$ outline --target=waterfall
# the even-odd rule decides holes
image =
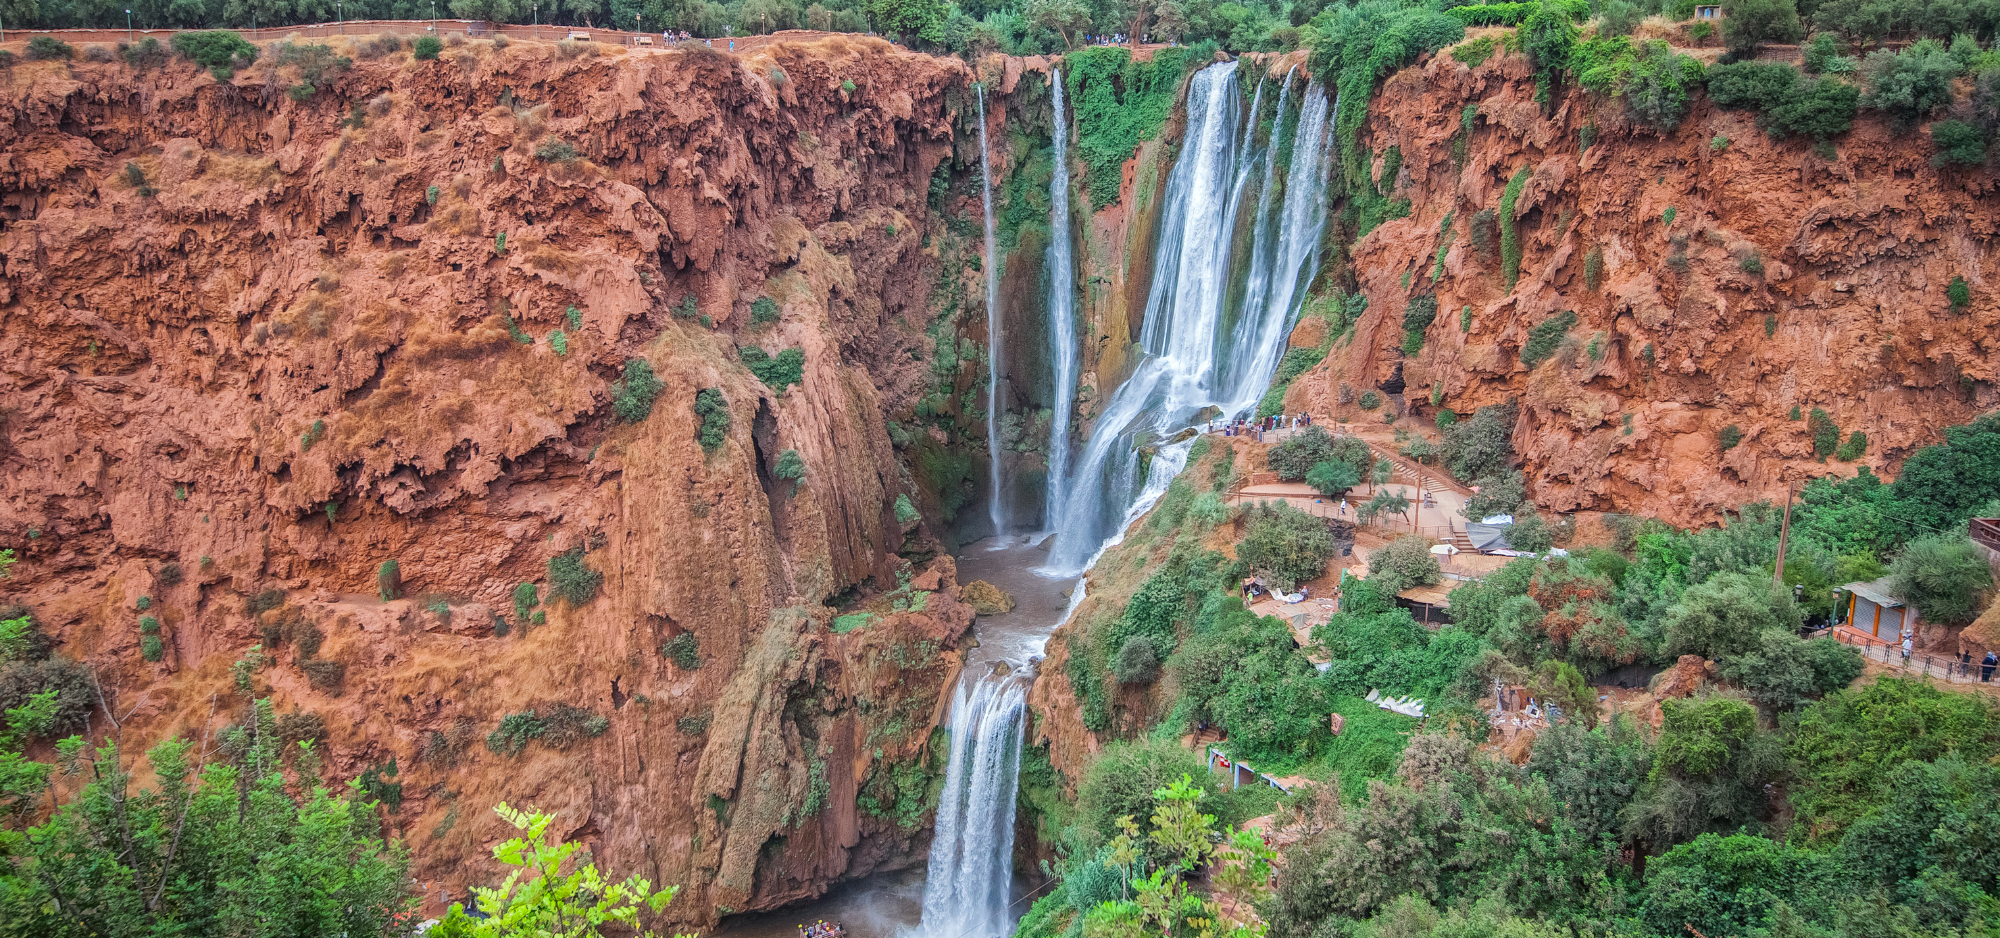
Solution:
[[[1008,908],[1017,784],[1025,711],[1025,683],[1016,677],[976,677],[968,672],[957,684],[949,720],[950,746],[946,777],[939,804],[924,893],[920,933],[928,938],[1004,938],[1013,931]]]
[[[1280,137],[1283,128],[1294,66],[1288,73],[1281,87],[1270,140],[1265,150],[1258,210],[1253,217],[1252,252],[1243,305],[1243,312],[1261,309],[1268,291],[1271,242],[1275,234],[1274,226],[1268,216],[1276,189],[1275,167]],[[1247,333],[1253,328],[1251,315],[1239,315],[1232,337],[1234,343],[1241,344],[1248,339]]]
[[[989,162],[983,83],[978,92],[979,137],[981,153],[982,195],[984,215],[984,259],[986,286],[987,350],[988,385],[986,426],[991,484],[989,514],[996,536],[1004,533],[1001,468],[1001,449],[998,430],[1001,402],[999,398],[999,378],[1001,359],[1001,333],[999,295],[1000,274]]]
[[[1326,97],[1321,90],[1308,91],[1297,122],[1281,207],[1274,203],[1277,140],[1267,140],[1259,205],[1241,235],[1251,238],[1253,298],[1247,290],[1233,329],[1226,330],[1231,249],[1239,235],[1235,208],[1248,176],[1238,164],[1253,163],[1248,147],[1237,145],[1241,103],[1234,61],[1207,66],[1190,81],[1184,143],[1164,192],[1153,273],[1134,372],[1109,398],[1065,483],[1060,524],[1044,573],[1070,575],[1081,572],[1162,494],[1186,460],[1193,439],[1177,439],[1204,409],[1217,406],[1227,418],[1255,407],[1276,366],[1303,281],[1310,281],[1325,220]],[[1272,230],[1262,258],[1256,256],[1257,229]],[[1150,470],[1139,479],[1143,449],[1153,451]],[[1286,118],[1282,102],[1273,137]]]
[[[1064,111],[1062,76],[1058,67],[1052,80],[1054,115],[1054,168],[1051,183],[1051,238],[1046,257],[1049,288],[1048,299],[1051,351],[1054,375],[1045,508],[1049,530],[1064,516],[1062,508],[1070,459],[1069,434],[1079,372],[1079,345],[1074,307],[1075,286],[1069,214],[1069,173],[1067,163],[1067,123]]]

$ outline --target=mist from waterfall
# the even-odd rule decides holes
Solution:
[[[1135,370],[1109,397],[1065,482],[1046,574],[1078,574],[1163,492],[1187,457],[1199,414],[1216,407],[1224,419],[1250,411],[1265,392],[1294,318],[1301,288],[1313,276],[1326,213],[1327,98],[1318,88],[1308,90],[1295,120],[1279,203],[1279,155],[1291,76],[1280,94],[1280,109],[1256,172],[1250,172],[1255,124],[1237,136],[1244,117],[1235,61],[1206,66],[1190,81],[1182,152],[1168,178],[1156,240],[1156,255]],[[1250,268],[1232,328],[1224,328],[1230,317],[1231,251],[1239,236],[1251,239]],[[1237,211],[1253,174],[1260,188],[1256,211]],[[1257,233],[1271,231],[1260,257]]]
[[[978,108],[980,155],[984,220],[984,257],[986,296],[988,392],[985,423],[989,458],[990,493],[989,514],[995,535],[1005,534],[1002,492],[1001,449],[999,435],[999,378],[1001,362],[1001,311],[999,303],[1000,273],[990,170],[989,166],[984,87],[982,82],[978,87]]]
[[[925,938],[1006,938],[1013,930],[1009,909],[1016,793],[1025,716],[1026,681],[1014,676],[977,676],[967,671],[956,688],[949,717],[950,747],[928,866],[919,932]]]
[[[1049,330],[1053,368],[1053,387],[1045,507],[1047,522],[1045,529],[1052,530],[1064,514],[1063,506],[1069,469],[1071,420],[1080,368],[1080,350],[1074,303],[1075,283],[1070,226],[1069,175],[1067,160],[1067,120],[1064,110],[1062,72],[1057,68],[1052,81],[1054,116],[1054,167],[1051,183],[1050,242],[1047,253]]]

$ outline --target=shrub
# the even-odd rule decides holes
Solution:
[[[1546,319],[1529,330],[1528,340],[1521,349],[1521,360],[1526,367],[1532,370],[1553,356],[1570,330],[1579,319],[1573,310],[1565,310]]]
[[[1765,270],[1760,254],[1753,249],[1745,251],[1738,256],[1739,269],[1746,273],[1761,276]]]
[[[1737,425],[1731,424],[1722,428],[1718,435],[1718,439],[1721,451],[1725,452],[1739,445],[1743,437],[1743,433]]]
[[[1961,312],[1969,305],[1971,294],[1969,285],[1963,276],[1955,276],[1947,288],[1947,297],[1954,311]]]
[[[525,622],[534,608],[540,602],[536,585],[531,582],[524,582],[517,585],[512,592],[512,600],[516,618]]]
[[[33,61],[68,60],[74,56],[74,50],[72,46],[51,36],[42,35],[31,38],[28,43],[26,57]]]
[[[1885,112],[1905,124],[1913,124],[1949,102],[1951,81],[1961,72],[1961,66],[1936,39],[1922,39],[1900,52],[1883,49],[1870,54],[1862,61],[1861,68],[1867,89],[1860,97],[1860,105]]]
[[[774,472],[778,479],[794,482],[793,491],[795,495],[799,484],[805,475],[806,467],[802,458],[795,449],[787,449],[781,453],[776,461]]]
[[[183,572],[177,563],[168,562],[159,567],[155,572],[155,579],[157,584],[162,587],[171,587],[181,582],[183,578]]]
[[[1363,391],[1356,403],[1365,411],[1371,411],[1382,405],[1382,396],[1373,390]]]
[[[1756,645],[1758,635],[1769,628],[1796,633],[1803,618],[1789,591],[1776,589],[1765,573],[1724,572],[1688,589],[1663,619],[1662,633],[1668,655],[1697,654],[1712,659],[1751,651]]]
[[[1862,657],[1856,649],[1829,638],[1804,640],[1784,629],[1769,629],[1758,634],[1753,645],[1742,653],[1724,658],[1718,665],[1718,677],[1744,687],[1760,705],[1775,710],[1789,710],[1848,686],[1863,670]]]
[[[1789,750],[1797,780],[1789,794],[1798,811],[1799,829],[1815,841],[1837,840],[1841,830],[1891,796],[1895,767],[1908,761],[1929,762],[1956,752],[1968,762],[1988,761],[2000,747],[2000,714],[1985,696],[1941,690],[1925,682],[1885,676],[1861,687],[1833,692],[1802,711]]]
[[[1317,465],[1326,460],[1335,459],[1355,465],[1357,469],[1364,470],[1372,463],[1372,457],[1365,443],[1355,438],[1335,438],[1322,427],[1313,425],[1270,448],[1267,456],[1268,465],[1284,480],[1290,481],[1302,479]]]
[[[162,660],[164,651],[163,641],[157,635],[142,635],[140,642],[140,647],[143,660],[156,663]]]
[[[1838,156],[1826,139],[1844,133],[1852,127],[1861,94],[1855,87],[1837,79],[1820,78],[1810,82],[1802,82],[1763,113],[1761,120],[1766,129],[1775,136],[1798,135],[1812,137],[1821,141],[1821,156],[1832,161]]]
[[[424,35],[416,38],[412,44],[414,58],[418,60],[436,60],[442,48],[442,42],[437,36],[429,35]]]
[[[1274,577],[1280,586],[1288,587],[1302,581],[1316,579],[1325,572],[1326,563],[1334,554],[1334,543],[1324,521],[1282,502],[1272,503],[1259,502],[1245,511],[1246,533],[1237,550],[1238,558],[1251,567]]]
[[[1961,530],[1919,538],[1906,545],[1890,565],[1890,590],[1916,608],[1925,620],[1951,625],[1966,623],[1980,612],[1985,594],[1993,585],[1991,574],[1980,550]]]
[[[152,606],[152,599],[148,596],[142,595],[135,601],[135,609],[139,611],[146,611]]]
[[[739,356],[746,368],[775,393],[782,394],[787,387],[802,383],[804,356],[802,349],[796,348],[785,349],[775,356],[771,356],[758,346],[752,345],[739,348]]]
[[[549,339],[551,348],[559,357],[568,355],[568,341],[565,333],[561,328],[551,332]]]
[[[118,47],[119,54],[127,64],[141,70],[163,66],[168,60],[169,56],[166,50],[156,38],[148,37],[133,44],[120,43]]]
[[[1133,635],[1126,638],[1113,659],[1111,666],[1112,672],[1122,684],[1149,684],[1157,680],[1160,674],[1160,657],[1151,639],[1144,635]]]
[[[1584,269],[1586,291],[1595,292],[1600,288],[1603,281],[1604,267],[1603,252],[1601,247],[1594,247],[1586,254]]]
[[[1499,47],[1498,40],[1492,36],[1483,36],[1462,43],[1452,48],[1449,53],[1454,59],[1471,68],[1476,68],[1490,58]]]
[[[1816,407],[1811,410],[1808,420],[1808,431],[1812,436],[1814,454],[1822,461],[1835,452],[1840,441],[1840,430],[1825,411]]]
[[[298,666],[306,674],[309,684],[316,690],[334,696],[338,696],[344,683],[345,665],[341,662],[315,658],[297,662]]]
[[[1510,443],[1513,417],[1507,408],[1496,406],[1479,408],[1470,419],[1459,421],[1444,429],[1441,450],[1442,462],[1454,477],[1462,481],[1482,480],[1482,492],[1485,487],[1484,478],[1506,471],[1515,456]]]
[[[1817,74],[1841,67],[1834,64],[1835,60],[1844,57],[1846,50],[1838,35],[1834,33],[1821,31],[1812,35],[1802,48],[1802,57],[1805,70],[1811,73]],[[1845,66],[1848,70],[1852,69],[1851,59]]]
[[[758,298],[752,302],[750,310],[750,320],[753,325],[774,322],[780,318],[780,311],[774,300],[767,296]]]
[[[1789,43],[1798,41],[1805,35],[1794,0],[1729,0],[1724,5],[1723,35],[1726,48],[1737,57],[1751,57],[1762,42]]]
[[[542,736],[547,730],[547,724],[538,717],[534,708],[504,716],[498,726],[486,736],[485,743],[489,750],[502,755],[517,755],[524,750],[529,742]]]
[[[1421,294],[1410,299],[1406,304],[1403,320],[1404,332],[1402,351],[1407,355],[1415,355],[1421,350],[1426,331],[1435,319],[1438,307],[1438,300],[1435,294]]]
[[[385,602],[396,599],[402,584],[399,564],[397,560],[391,559],[383,562],[378,569],[378,594],[380,599]]]
[[[1853,462],[1865,454],[1868,443],[1866,435],[1860,431],[1853,431],[1835,454],[1835,458],[1844,462]]]
[[[1840,877],[1834,858],[1821,852],[1796,848],[1757,834],[1741,833],[1725,836],[1706,832],[1690,843],[1678,845],[1650,864],[1644,894],[1644,920],[1654,934],[1757,935],[1770,934],[1821,934],[1816,928],[1809,931],[1780,930],[1775,921],[1786,909],[1819,910],[1836,899],[1825,890]]]
[[[1676,128],[1688,110],[1689,90],[1702,80],[1704,71],[1697,59],[1675,53],[1664,40],[1633,41],[1621,36],[1588,41],[1579,45],[1571,66],[1578,74],[1578,84],[1593,92],[1623,99],[1627,110],[1639,121],[1665,132]]]
[[[542,161],[569,164],[576,162],[581,157],[574,146],[565,140],[551,136],[537,144],[533,154]]]
[[[123,170],[126,183],[142,197],[150,198],[158,193],[157,189],[151,185],[142,168],[133,162],[127,162]]]
[[[654,403],[664,386],[656,376],[649,362],[645,359],[635,357],[626,361],[620,381],[614,390],[613,409],[618,418],[627,423],[637,423],[649,416]]]
[[[1384,594],[1392,596],[1418,585],[1434,585],[1442,580],[1442,571],[1436,556],[1429,552],[1430,540],[1417,535],[1403,535],[1369,556],[1369,581]]]
[[[907,494],[898,494],[893,505],[893,511],[897,522],[901,525],[909,525],[918,521],[921,516]]]
[[[551,707],[543,719],[544,730],[540,737],[545,744],[560,750],[565,749],[584,739],[602,736],[608,730],[609,720],[587,708],[578,707],[563,703],[558,703]]]
[[[1604,6],[1599,25],[1599,35],[1627,36],[1631,34],[1645,17],[1645,13],[1636,5],[1626,0],[1613,0]]]
[[[582,314],[579,308],[573,305],[569,305],[565,311],[565,316],[571,331],[580,331],[582,328]]]
[[[206,69],[218,80],[229,81],[236,69],[244,68],[256,61],[259,54],[258,48],[235,32],[226,30],[214,30],[175,33],[169,42],[176,53]]]
[[[1986,158],[1987,138],[1985,132],[1976,124],[1954,120],[1940,120],[1931,125],[1932,142],[1937,151],[1932,160],[1934,166],[1942,167],[1952,165],[1975,166],[1984,164]]]
[[[700,668],[699,645],[698,638],[691,632],[683,632],[662,643],[659,653],[685,671],[692,671]]]
[[[547,568],[550,585],[548,593],[550,602],[560,597],[574,607],[583,606],[594,599],[603,581],[603,574],[588,565],[585,560],[583,546],[549,558]]]
[[[724,442],[730,425],[730,420],[725,399],[718,388],[709,388],[698,391],[694,403],[694,412],[700,421],[697,438],[704,451],[712,452]]]
[[[681,718],[676,721],[676,727],[681,733],[691,736],[699,736],[706,732],[712,720],[712,711],[704,711],[700,713]]]
[[[1510,179],[1504,190],[1497,216],[1500,233],[1500,246],[1503,282],[1510,292],[1518,280],[1522,254],[1514,214],[1516,203],[1531,173],[1530,167],[1523,165]]]

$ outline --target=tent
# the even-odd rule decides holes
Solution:
[[[1472,522],[1467,522],[1466,533],[1474,549],[1483,552],[1513,549],[1508,540],[1503,526]]]

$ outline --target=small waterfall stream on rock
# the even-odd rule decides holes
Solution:
[[[1012,676],[982,675],[968,669],[955,692],[949,721],[950,751],[929,860],[920,932],[926,938],[1003,938],[1011,932],[1013,918],[1009,913],[1016,793],[1025,711],[1026,681]]]
[[[978,93],[978,114],[985,244],[984,251],[987,333],[987,357],[988,383],[986,425],[991,491],[989,501],[989,514],[995,535],[1005,534],[1002,498],[1001,457],[998,428],[1000,407],[999,388],[1001,337],[999,294],[1000,272],[988,151],[984,87],[981,83]]]
[[[1326,213],[1325,170],[1327,99],[1317,87],[1307,91],[1293,130],[1282,206],[1270,195],[1278,185],[1280,139],[1267,140],[1257,212],[1236,211],[1246,181],[1237,164],[1250,162],[1249,132],[1237,137],[1241,106],[1234,61],[1204,67],[1189,84],[1183,150],[1167,181],[1150,291],[1139,341],[1142,356],[1131,376],[1111,394],[1066,481],[1061,524],[1044,571],[1056,576],[1079,574],[1163,493],[1185,461],[1199,415],[1205,411],[1229,418],[1253,409],[1268,385],[1294,317],[1299,287],[1312,276]],[[1241,235],[1251,238],[1252,267],[1234,326],[1228,328],[1232,246]],[[1269,224],[1274,230],[1267,248],[1257,250],[1257,230]],[[1278,138],[1287,123],[1282,105],[1271,137]],[[1289,97],[1289,75],[1280,100]]]
[[[1067,161],[1067,124],[1064,108],[1062,73],[1058,67],[1052,80],[1054,119],[1053,150],[1054,167],[1051,182],[1051,236],[1046,259],[1048,274],[1048,311],[1053,375],[1052,412],[1047,473],[1046,524],[1044,530],[1052,530],[1063,514],[1062,505],[1070,459],[1069,435],[1079,372],[1080,349],[1074,306],[1075,279],[1070,235],[1069,176]]]

